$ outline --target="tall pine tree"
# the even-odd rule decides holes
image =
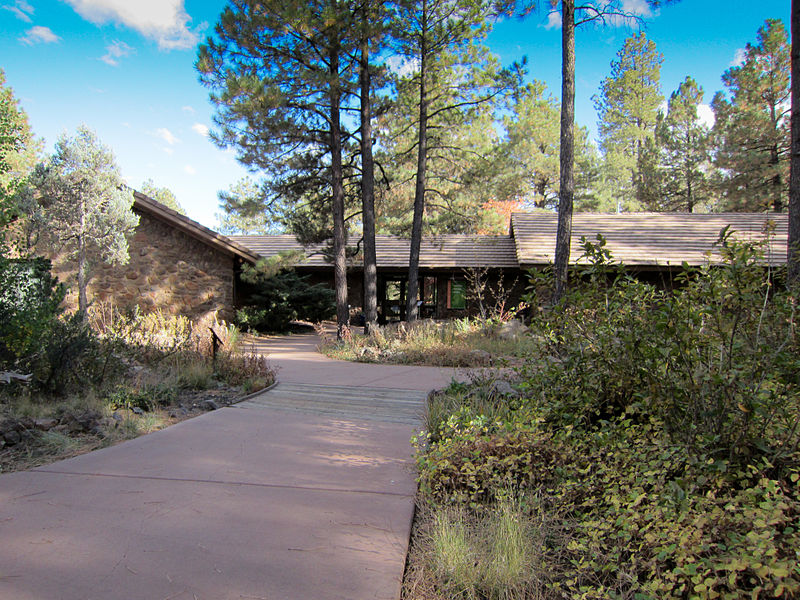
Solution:
[[[758,43],[746,45],[744,64],[729,69],[723,76],[723,81],[728,90],[728,96],[719,91],[711,102],[716,118],[714,132],[717,138],[716,164],[722,172],[721,192],[723,209],[735,211],[757,211],[772,210],[779,213],[785,208],[788,195],[790,128],[790,51],[784,24],[778,20],[769,20],[758,30]]]
[[[203,83],[212,89],[211,99],[218,109],[214,120],[219,129],[211,136],[220,146],[237,148],[239,161],[264,173],[268,186],[264,197],[267,204],[311,197],[327,199],[327,214],[332,215],[333,254],[337,310],[338,335],[343,337],[349,321],[346,270],[345,190],[343,152],[349,134],[342,123],[343,106],[352,98],[356,66],[353,60],[355,42],[347,37],[354,28],[353,17],[348,5],[337,0],[302,2],[298,0],[232,0],[222,14],[214,34],[200,47],[197,65]]]
[[[660,85],[660,72],[663,57],[656,49],[655,43],[647,38],[643,31],[626,39],[616,58],[611,64],[611,74],[601,82],[600,94],[593,99],[599,116],[598,128],[599,144],[604,155],[607,177],[615,183],[622,201],[634,200],[641,205],[646,201],[646,189],[643,179],[642,167],[648,142],[654,138],[659,106],[664,101]]]
[[[492,10],[492,4],[484,0],[402,0],[397,3],[395,34],[400,55],[412,66],[411,74],[399,82],[400,87],[409,87],[414,98],[416,140],[410,150],[415,150],[416,158],[413,219],[412,223],[406,306],[406,317],[410,322],[417,318],[418,277],[420,249],[426,201],[432,190],[429,180],[429,160],[433,153],[447,149],[447,144],[437,143],[437,132],[458,124],[465,113],[495,98],[511,81],[510,75],[500,72],[487,53],[475,45],[475,40],[486,32],[488,19]],[[452,149],[462,153],[468,150],[456,147]]]
[[[671,94],[666,115],[659,114],[655,137],[656,165],[659,185],[652,186],[658,191],[658,195],[648,202],[648,207],[658,210],[694,212],[699,206],[707,211],[710,207],[710,185],[708,179],[710,168],[710,128],[698,120],[698,110],[703,98],[703,89],[690,77],[686,77],[677,90]]]

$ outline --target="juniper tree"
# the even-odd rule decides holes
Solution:
[[[131,210],[134,200],[132,191],[126,187],[111,150],[100,142],[93,131],[81,125],[73,138],[63,134],[57,141],[54,154],[43,164],[37,167],[33,182],[39,194],[41,213],[47,235],[46,242],[54,252],[60,253],[77,265],[78,311],[85,319],[88,307],[87,288],[94,268],[98,263],[125,264],[129,261],[127,239],[133,232],[139,219]]]

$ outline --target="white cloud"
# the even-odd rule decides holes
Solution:
[[[197,173],[196,172],[195,168],[190,165],[187,164],[184,168],[184,172],[190,175],[194,175]]]
[[[545,29],[557,29],[561,28],[562,24],[562,19],[560,11],[550,11],[547,16],[547,22],[544,26]]]
[[[40,26],[35,26],[26,31],[26,35],[18,40],[27,45],[31,45],[39,43],[51,43],[58,42],[61,38],[55,34],[48,27]]]
[[[185,49],[193,47],[198,41],[200,34],[189,29],[190,18],[184,7],[184,0],[66,0],[82,17],[96,24],[101,24],[111,21],[125,25],[156,41],[161,49]]]
[[[195,132],[204,137],[208,137],[209,133],[209,127],[201,123],[196,123],[190,128]]]
[[[133,52],[133,48],[121,41],[115,41],[106,47],[106,54],[100,58],[100,60],[111,66],[118,66],[120,58],[127,56]]]
[[[16,0],[13,5],[3,5],[2,8],[11,12],[19,19],[25,22],[31,23],[32,21],[31,17],[34,12],[34,8],[29,3],[24,0]]]
[[[181,110],[190,114],[194,114],[195,112],[194,108],[192,106],[186,105],[184,106],[183,106]]]
[[[155,135],[160,138],[166,142],[170,145],[173,145],[179,142],[179,140],[169,129],[165,128],[160,128],[156,130]]]
[[[739,67],[743,65],[746,59],[746,49],[740,48],[735,51],[734,56],[730,64],[731,67]]]
[[[647,2],[644,0],[623,0],[622,5],[622,11],[635,16],[643,18],[648,18],[653,16],[651,9]]]
[[[165,153],[169,155],[173,155],[174,154],[174,150],[172,148],[168,147],[163,147],[162,149]]]
[[[700,104],[697,109],[698,120],[701,124],[705,125],[710,128],[714,127],[715,120],[715,116],[713,111],[710,105],[706,104]]]
[[[386,60],[386,64],[390,71],[396,75],[402,77],[406,77],[413,74],[419,70],[419,64],[416,60],[397,55],[393,55]]]

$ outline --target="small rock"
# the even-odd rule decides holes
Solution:
[[[141,415],[145,414],[144,413],[144,411],[139,407],[132,407],[131,410],[134,414]]]
[[[181,414],[185,416],[186,415],[188,414],[188,410],[185,407],[181,406],[180,408]]]
[[[482,365],[490,364],[492,357],[490,353],[479,349],[471,350],[470,354],[477,362]]]
[[[204,401],[203,401],[200,406],[205,410],[209,411],[213,410],[217,410],[219,407],[217,403],[212,400],[208,399]]]
[[[505,340],[512,340],[516,339],[529,330],[520,320],[513,319],[501,324],[497,332],[498,337]]]
[[[496,380],[491,383],[490,389],[491,393],[498,396],[508,396],[517,397],[520,395],[518,391],[513,388],[507,381],[501,380]]]
[[[57,425],[58,423],[56,419],[48,418],[43,418],[39,419],[35,419],[34,424],[35,428],[41,431],[48,431]]]
[[[117,411],[113,412],[111,416],[115,421],[120,422],[124,419],[122,415],[121,416]]]
[[[177,413],[174,411],[170,411],[169,414],[169,418],[175,419],[176,417],[177,419]]]
[[[12,430],[10,431],[6,431],[3,436],[3,440],[6,445],[10,446],[18,444],[21,440],[21,435],[16,431]]]

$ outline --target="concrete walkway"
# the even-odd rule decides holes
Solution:
[[[129,442],[30,471],[0,476],[0,598],[12,600],[209,600],[236,599],[301,600],[398,598],[412,519],[415,488],[410,437],[419,426],[427,390],[450,383],[454,370],[363,365],[327,360],[315,352],[316,336],[292,336],[258,342],[279,368],[279,384],[271,390],[232,407],[215,411]]]

